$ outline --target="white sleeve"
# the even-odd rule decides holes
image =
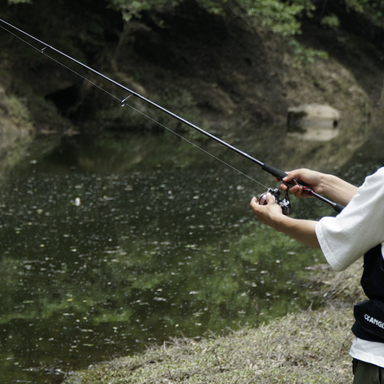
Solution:
[[[384,242],[384,168],[380,168],[376,173],[366,178],[364,184],[359,188],[357,193],[339,215],[335,217],[325,217],[320,220],[316,226],[316,234],[322,250],[327,261],[335,271],[340,271],[345,269],[370,249],[379,244]]]

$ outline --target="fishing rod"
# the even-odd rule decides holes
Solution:
[[[158,109],[186,125],[194,129],[231,150],[260,166],[262,170],[267,172],[281,181],[288,174],[280,170],[251,156],[247,153],[237,148],[205,130],[147,98],[90,67],[70,56],[9,23],[0,18],[0,27],[4,30],[30,46],[44,55],[88,81],[88,80],[59,61],[48,55],[46,52],[50,50],[82,67],[103,79],[120,88],[127,92],[128,96],[122,99],[116,97],[94,83],[91,83],[121,102],[121,106],[125,106],[128,99],[133,96]],[[292,182],[284,182],[289,188],[295,185],[302,187],[305,194],[316,198],[332,207],[338,214],[344,207],[318,194],[310,188],[293,180]],[[280,199],[280,194],[278,190],[268,188],[268,192],[274,196],[276,202],[282,207],[286,214],[289,213],[289,203],[288,194],[284,199]],[[2,25],[4,25],[27,37],[41,45],[40,49],[26,41]]]

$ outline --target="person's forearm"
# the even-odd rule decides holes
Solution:
[[[321,181],[322,187],[324,191],[324,195],[325,195],[337,203],[346,206],[352,198],[357,192],[358,188],[347,182],[333,175],[327,174],[322,174]]]
[[[278,231],[282,232],[306,245],[316,248],[320,249],[320,245],[317,238],[315,230],[316,225],[318,221],[306,220],[295,219],[284,215],[280,215],[278,219],[274,221],[273,228]]]

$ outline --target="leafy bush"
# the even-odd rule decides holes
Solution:
[[[261,0],[257,1],[249,0],[236,0],[232,2],[225,0],[196,0],[199,6],[211,13],[224,15],[231,12],[234,12],[244,17],[253,25],[270,29],[277,33],[281,33],[285,35],[293,35],[300,32],[300,24],[297,20],[296,17],[304,13],[310,16],[315,7],[311,0],[295,0],[288,2],[280,0]],[[129,20],[133,17],[139,17],[142,12],[148,10],[168,6],[175,6],[183,2],[182,0],[149,0],[141,1],[119,0],[109,0],[112,8],[116,10],[121,11],[125,20]]]
[[[248,23],[257,27],[271,30],[274,32],[289,36],[300,34],[300,18],[303,16],[312,17],[318,2],[315,0],[239,0],[195,0],[201,8],[215,14],[229,15],[234,13],[244,18]],[[164,9],[166,7],[174,7],[186,1],[184,0],[108,0],[110,8],[122,13],[124,20],[128,21],[134,17],[139,18],[144,11]],[[380,27],[384,26],[383,20],[384,8],[384,0],[346,0],[342,2],[340,0],[336,0],[335,3],[341,3],[340,6],[359,13],[363,13],[374,25]],[[326,27],[337,28],[340,23],[339,16],[332,14],[326,14],[326,4],[322,11],[323,15],[321,23]],[[8,0],[8,4],[33,3],[33,0]]]
[[[328,27],[332,29],[337,29],[340,25],[340,21],[338,17],[334,14],[333,14],[326,16],[322,17],[321,22],[322,25]]]

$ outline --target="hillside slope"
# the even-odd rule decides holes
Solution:
[[[33,5],[22,4],[10,6],[3,0],[0,16],[42,40],[96,69],[176,113],[229,141],[241,142],[245,150],[257,152],[265,159],[274,158],[274,163],[313,164],[324,168],[344,163],[354,151],[363,144],[381,113],[377,106],[380,97],[383,76],[381,48],[353,31],[324,29],[311,21],[304,21],[303,34],[298,38],[305,47],[325,51],[329,58],[313,60],[306,52],[296,50],[284,39],[265,31],[257,31],[237,15],[226,19],[206,13],[193,2],[188,2],[177,8],[158,10],[125,24],[118,13],[105,9],[105,2],[84,0],[71,7],[63,1],[55,4],[47,0],[36,0]],[[103,130],[124,131],[158,131],[159,127],[150,120],[140,117],[127,108],[121,108],[116,100],[18,40],[6,32],[1,31],[0,69],[3,75],[0,84],[5,90],[4,97],[15,97],[28,112],[28,122],[32,127],[32,132],[63,132],[73,130],[98,132]],[[338,109],[342,117],[339,136],[330,142],[310,142],[287,134],[286,123],[287,109],[304,103],[328,104]],[[188,130],[173,119],[166,118],[141,102],[131,99],[133,106],[179,132],[189,134]],[[94,76],[86,74],[80,67],[75,70],[122,99],[127,96]],[[3,102],[0,118],[12,115]]]

